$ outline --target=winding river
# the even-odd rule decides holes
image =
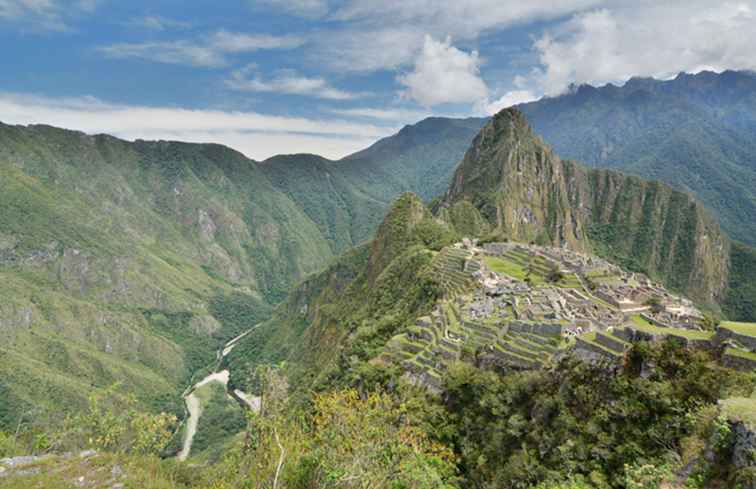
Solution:
[[[229,369],[218,370],[222,364],[222,360],[230,353],[240,340],[256,329],[258,324],[247,331],[227,342],[217,353],[217,367],[215,371],[193,385],[184,396],[185,405],[188,415],[186,421],[186,428],[182,448],[176,456],[181,461],[185,461],[191,453],[192,444],[197,431],[199,420],[202,414],[203,406],[200,398],[196,392],[199,388],[213,382],[221,383],[226,390],[229,397],[235,401],[239,401],[245,405],[240,407],[258,412],[261,404],[260,398],[237,389],[232,393],[228,392],[228,385],[230,377]]]

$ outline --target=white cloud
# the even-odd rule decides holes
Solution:
[[[371,0],[350,0],[333,14],[335,20],[364,22],[382,25],[415,25],[433,33],[443,32],[456,38],[471,39],[490,29],[499,29],[521,23],[542,19],[553,19],[603,3],[602,0],[459,0],[450,1],[428,0],[385,0],[378,2]]]
[[[135,106],[113,104],[91,97],[67,98],[52,98],[0,92],[0,112],[3,122],[13,124],[45,124],[78,130],[91,134],[106,133],[129,140],[140,139],[165,139],[192,142],[208,142],[225,144],[257,160],[261,160],[281,152],[291,153],[306,152],[319,154],[331,158],[338,158],[367,147],[377,139],[391,134],[395,129],[368,124],[351,122],[340,119],[316,119],[300,117],[285,117],[253,112],[234,112],[214,110],[193,110],[180,108]]]
[[[200,67],[220,67],[228,65],[228,61],[223,52],[212,47],[195,44],[185,41],[168,42],[120,43],[98,48],[99,52],[110,58],[122,59],[127,58],[136,58],[163,63],[195,66]]]
[[[518,104],[530,102],[535,100],[538,98],[535,94],[528,90],[514,90],[508,92],[499,98],[493,101],[485,101],[480,108],[482,112],[489,116],[497,113],[504,109]]]
[[[259,50],[282,49],[291,49],[300,46],[304,42],[300,37],[288,36],[254,35],[242,33],[237,33],[221,30],[199,42],[195,42],[184,40],[160,42],[126,43],[120,43],[98,48],[100,52],[111,58],[135,58],[164,63],[186,65],[201,67],[221,67],[229,64],[228,55],[245,52],[251,52]]]
[[[705,69],[720,71],[727,69],[756,69],[756,59],[753,55],[756,50],[756,4],[753,0],[733,2],[712,2],[704,0],[666,2],[644,2],[637,4],[621,2],[612,7],[579,14],[537,40],[535,48],[539,54],[542,67],[532,79],[547,95],[560,93],[571,83],[584,83],[599,84],[626,80],[633,76],[650,76],[666,78],[681,71],[696,72]]]
[[[328,19],[340,23],[338,28],[321,32],[316,40],[313,56],[317,62],[339,71],[374,71],[384,69],[392,69],[411,63],[424,44],[424,36],[428,34],[440,40],[450,36],[458,41],[476,40],[481,34],[537,20],[554,19],[600,4],[603,0],[461,0],[451,1],[429,0],[347,0]]]
[[[126,24],[133,26],[156,31],[162,31],[172,29],[182,29],[190,27],[192,23],[172,19],[160,16],[148,15],[148,16],[132,19]]]
[[[416,60],[413,71],[398,77],[397,81],[404,86],[403,96],[416,101],[423,106],[428,107],[446,103],[473,103],[488,97],[488,88],[479,75],[480,61],[477,51],[466,53],[452,46],[450,37],[443,41],[437,41],[430,36],[426,36],[422,51]]]
[[[225,52],[231,53],[250,52],[259,50],[274,49],[292,49],[300,46],[305,42],[300,37],[294,36],[289,36],[253,35],[241,33],[236,33],[223,30],[217,32],[212,36],[211,45],[216,49]]]
[[[309,18],[318,18],[323,16],[327,13],[329,9],[327,0],[253,0],[252,4],[255,7],[265,6],[288,13]]]
[[[335,114],[347,117],[363,118],[384,121],[400,121],[415,122],[433,115],[430,111],[422,111],[406,109],[381,109],[364,107],[362,108],[338,109],[330,109],[329,112]]]
[[[305,77],[292,70],[280,70],[273,78],[266,80],[256,75],[250,77],[256,66],[251,65],[246,68],[232,72],[231,77],[225,81],[226,86],[233,90],[247,92],[266,92],[299,95],[332,100],[348,100],[356,98],[362,95],[341,90],[330,85],[325,79],[318,77]]]
[[[41,30],[64,31],[69,29],[67,22],[69,18],[84,13],[91,13],[95,9],[100,0],[78,0],[65,3],[60,0],[0,0],[0,21],[23,23],[31,30]]]
[[[359,28],[321,33],[314,41],[314,49],[310,55],[314,64],[320,65],[339,72],[370,72],[386,69],[394,69],[411,62],[417,55],[418,51],[422,49],[425,32],[414,27],[399,26],[395,27],[390,24],[380,28]]]

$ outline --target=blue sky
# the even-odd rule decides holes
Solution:
[[[4,46],[0,75],[0,121],[8,123],[47,123],[92,133],[107,132],[128,139],[174,139],[227,144],[258,160],[279,153],[312,152],[335,158],[343,156],[428,115],[475,116],[490,114],[511,104],[561,93],[572,83],[622,83],[632,76],[670,77],[680,71],[756,69],[756,0],[724,2],[703,0],[670,1],[530,0],[435,0],[239,0],[235,1],[183,0],[0,0],[0,45]]]

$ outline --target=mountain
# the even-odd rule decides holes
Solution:
[[[616,258],[707,300],[732,300],[748,309],[755,256],[746,246],[731,244],[697,200],[663,185],[609,170],[593,170],[557,157],[534,133],[519,110],[502,111],[485,125],[460,163],[445,194],[430,207],[414,194],[402,194],[390,207],[372,239],[347,251],[320,272],[307,276],[273,311],[265,310],[263,281],[240,286],[178,252],[164,259],[161,236],[113,232],[101,210],[115,207],[85,200],[82,171],[67,190],[8,164],[10,196],[2,204],[12,231],[3,236],[4,276],[23,285],[15,292],[52,320],[40,327],[37,322],[11,330],[11,346],[2,349],[0,456],[51,450],[72,453],[94,447],[98,452],[48,458],[27,472],[28,459],[0,459],[1,476],[19,487],[75,484],[100,478],[148,487],[236,487],[246,484],[276,487],[353,487],[370,483],[378,487],[624,488],[691,479],[708,487],[734,487],[752,480],[752,461],[741,455],[752,447],[753,375],[730,367],[751,368],[755,361],[753,324],[727,323],[711,332],[693,326],[712,327],[691,302],[592,254]],[[234,178],[217,199],[261,199],[242,192],[253,175],[257,190],[292,211],[279,226],[306,222],[314,237],[337,221],[337,232],[319,234],[328,248],[357,234],[341,208],[313,207],[319,199],[285,192],[286,178],[274,178],[276,165],[295,176],[299,164],[307,170],[296,187],[331,185],[358,203],[366,194],[331,162],[312,156],[277,157],[263,164],[212,157],[220,148],[189,144],[174,161],[152,147],[175,143],[136,143],[145,159],[135,159],[139,168],[182,162],[177,173],[208,193],[224,178],[207,178],[206,168]],[[170,393],[191,370],[188,365],[169,376],[167,369],[185,357],[193,360],[197,404],[191,410],[200,431],[188,465],[156,459],[176,452],[167,446],[181,427],[153,411],[170,409]],[[118,282],[118,266],[107,270],[93,258],[118,265],[118,254],[132,251],[143,262],[144,281],[118,288],[127,292],[174,286],[177,303],[107,302],[120,294],[95,294]],[[55,417],[7,436],[20,415],[39,416],[28,399],[62,402],[73,379],[84,393],[103,391],[90,405],[68,404],[82,413],[56,425]],[[162,363],[146,365],[137,357],[129,364],[106,351],[92,351],[93,340],[124,329],[115,314],[143,317],[131,327],[132,349]],[[153,401],[137,409],[104,387],[134,371],[123,389]],[[191,237],[191,222],[162,217],[147,201],[148,220],[157,230],[172,224]],[[61,256],[33,245],[50,239],[78,246]],[[141,181],[162,182],[162,175],[135,171],[125,181],[136,188]],[[107,310],[114,314],[96,330],[82,312]],[[127,158],[117,157],[110,178],[131,167]],[[70,323],[61,325],[55,314],[70,302]],[[746,283],[737,297],[726,286],[734,280]],[[196,233],[213,234],[203,217]],[[632,301],[624,311],[613,292]],[[342,220],[314,219],[321,210]],[[79,378],[88,357],[90,377]],[[49,266],[31,268],[38,256]],[[235,403],[255,413],[234,412]],[[185,333],[216,329],[215,335]],[[84,249],[85,266],[75,266]],[[664,326],[663,321],[696,321]],[[480,238],[480,247],[463,237]],[[694,277],[702,284],[682,283]]]
[[[725,231],[734,239],[756,245],[756,148],[756,73],[740,71],[725,71],[720,74],[704,71],[694,75],[682,73],[670,80],[658,80],[647,78],[632,78],[622,86],[608,85],[597,87],[586,85],[575,87],[566,94],[518,106],[538,133],[563,157],[580,161],[595,167],[612,168],[667,183],[680,190],[694,193],[717,215]]]
[[[443,248],[465,237],[531,243],[603,256],[631,271],[643,273],[713,309],[721,307],[733,319],[752,320],[756,315],[752,276],[756,269],[754,249],[730,240],[700,201],[665,185],[611,170],[592,169],[572,161],[560,159],[533,131],[522,112],[513,107],[499,113],[483,127],[460,163],[444,196],[435,202],[432,214],[417,196],[405,194],[395,202],[372,241],[347,253],[322,272],[301,283],[265,323],[229,355],[233,384],[247,388],[242,374],[248,364],[290,362],[295,384],[305,390],[314,385],[333,385],[335,372],[343,372],[359,359],[366,361],[380,356],[390,338],[412,326],[418,315],[427,314],[446,286],[438,282],[441,272],[432,268]]]
[[[427,119],[340,162],[309,155],[280,156],[259,163],[221,145],[139,141],[132,143],[104,135],[93,136],[47,126],[0,126],[0,312],[0,391],[8,401],[0,412],[0,424],[11,424],[24,412],[82,406],[89,392],[120,382],[144,402],[181,413],[179,394],[194,373],[213,362],[217,347],[270,315],[271,305],[282,301],[294,284],[322,268],[342,251],[371,237],[394,197],[412,186],[430,198],[443,184],[443,177],[428,178],[428,174],[447,174],[461,157],[483,120]]]
[[[456,119],[442,118],[428,118],[416,124],[405,127],[393,136],[380,140],[368,148],[338,161],[333,161],[314,155],[286,155],[276,156],[262,162],[260,167],[274,185],[291,199],[311,218],[326,237],[334,251],[339,252],[370,239],[394,199],[403,192],[413,192],[428,201],[444,192],[448,185],[449,177],[454,167],[486,120],[481,118]]]
[[[499,487],[541,489],[642,487],[647,483],[694,480],[707,486],[737,487],[738,481],[751,481],[753,463],[739,459],[740,447],[751,447],[755,382],[752,372],[738,372],[726,366],[733,355],[754,369],[754,324],[726,323],[715,332],[692,326],[659,326],[653,312],[609,306],[599,295],[603,287],[626,295],[649,287],[672,303],[693,305],[636,275],[589,255],[593,249],[607,257],[612,246],[619,258],[634,250],[637,266],[663,266],[655,257],[664,244],[652,244],[653,254],[636,247],[642,232],[659,241],[655,228],[670,226],[670,248],[685,248],[698,261],[724,262],[723,277],[712,277],[712,287],[725,289],[727,268],[742,268],[737,277],[751,285],[752,255],[741,256],[739,243],[721,250],[707,248],[709,240],[729,243],[699,202],[664,185],[606,170],[593,170],[559,158],[535,136],[517,109],[502,112],[483,128],[457,170],[454,181],[433,214],[416,195],[404,194],[394,203],[372,241],[346,253],[325,270],[303,281],[263,324],[240,342],[225,360],[233,387],[269,397],[266,385],[247,374],[275,366],[277,374],[287,379],[290,404],[285,408],[310,436],[280,428],[290,459],[314,468],[303,476],[313,487],[328,473],[357,473],[346,465],[359,464],[361,477],[372,480],[379,468],[365,468],[367,448],[356,451],[354,446],[393,446],[375,438],[395,424],[375,418],[372,407],[387,413],[398,407],[416,448],[426,435],[436,443],[436,454],[452,448],[457,472],[447,470],[442,457],[405,465],[383,453],[390,479],[415,487]],[[551,280],[548,264],[558,259],[562,268],[576,256],[560,245],[581,251],[582,261],[598,268]],[[630,245],[623,247],[623,239],[582,232],[594,226],[618,226]],[[728,331],[737,331],[750,348],[737,351],[719,340]],[[683,259],[660,271],[668,281],[689,272]],[[724,432],[745,433],[712,442],[717,425]],[[327,426],[343,435],[334,439],[318,434]],[[481,238],[481,247],[459,241],[464,236]],[[654,212],[639,212],[638,203],[653,204]],[[460,234],[454,221],[472,225]],[[266,450],[257,450],[255,461],[266,460]],[[335,406],[342,407],[337,415],[323,415]],[[712,289],[690,287],[708,297]],[[345,455],[327,441],[347,447]],[[379,405],[375,393],[391,399]],[[280,422],[280,414],[268,416],[268,422]],[[351,426],[365,415],[366,425]],[[506,238],[525,241],[488,243]],[[545,246],[526,244],[533,237]]]
[[[632,269],[645,272],[702,302],[712,304],[722,301],[727,283],[730,243],[704,206],[689,195],[660,184],[609,170],[590,169],[572,161],[563,161],[533,132],[522,113],[516,109],[507,109],[496,115],[480,132],[457,169],[441,205],[450,207],[459,202],[470,202],[494,229],[515,240],[599,252]]]

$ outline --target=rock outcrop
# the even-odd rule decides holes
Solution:
[[[589,251],[606,256],[631,269],[641,270],[702,302],[715,303],[722,300],[727,284],[730,242],[704,206],[690,195],[674,190],[666,185],[613,171],[591,169],[571,161],[562,160],[534,133],[521,112],[511,107],[497,114],[480,132],[457,169],[441,206],[449,208],[462,201],[469,201],[495,229],[515,240]]]

